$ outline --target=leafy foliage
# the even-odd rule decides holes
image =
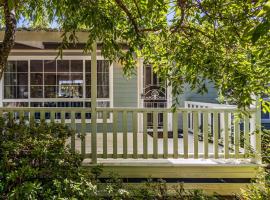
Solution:
[[[102,44],[102,54],[109,59],[121,62],[124,66],[124,71],[128,76],[135,72],[137,58],[143,58],[145,62],[153,65],[155,70],[164,81],[171,85],[175,96],[183,92],[183,86],[188,85],[194,90],[202,93],[207,91],[206,81],[213,82],[215,86],[220,92],[220,96],[224,97],[229,101],[235,103],[240,107],[248,107],[252,102],[255,96],[269,95],[269,34],[269,0],[178,0],[174,1],[168,0],[59,0],[40,1],[29,0],[25,1],[16,1],[8,7],[14,9],[18,20],[23,19],[29,21],[32,27],[47,27],[52,23],[56,23],[64,32],[62,49],[69,43],[76,43],[78,39],[76,33],[80,31],[87,31],[89,35],[85,50],[90,51],[94,40]],[[0,69],[4,66],[0,61]],[[3,22],[8,18],[3,16]]]
[[[240,198],[240,199],[249,200],[264,200],[269,198],[270,194],[270,144],[270,131],[268,130],[263,130],[262,139],[262,154],[263,162],[266,166],[265,168],[261,168],[254,182],[246,189],[242,190],[242,194]]]
[[[95,186],[90,182],[88,178],[83,172],[81,168],[82,159],[79,154],[73,152],[65,145],[67,137],[71,135],[72,131],[68,128],[59,124],[47,124],[44,122],[37,124],[37,123],[29,125],[24,121],[19,122],[10,118],[6,119],[0,118],[0,153],[1,157],[0,162],[0,193],[3,199],[56,199],[89,198],[95,195]]]
[[[59,20],[63,24],[64,36],[64,42],[72,41],[76,42],[76,32],[82,28],[89,31],[89,38],[86,50],[91,49],[91,44],[96,40],[103,44],[102,54],[111,59],[120,61],[125,66],[124,71],[129,75],[135,67],[136,59],[142,57],[148,63],[152,64],[156,72],[171,85],[175,96],[183,92],[184,85],[188,84],[193,89],[203,93],[207,91],[205,80],[211,81],[220,92],[220,96],[224,96],[229,101],[235,103],[240,107],[247,107],[254,101],[254,95],[260,96],[269,94],[269,35],[267,21],[268,14],[263,15],[259,14],[269,7],[265,0],[256,1],[246,0],[179,0],[175,1],[163,0],[120,0],[108,1],[104,0],[96,1],[80,1],[80,8],[77,1],[66,0],[59,4],[64,5],[57,11],[62,14]],[[121,41],[126,44],[124,50]],[[256,44],[254,42],[256,36]]]

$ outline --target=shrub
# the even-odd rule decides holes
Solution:
[[[73,152],[65,144],[67,138],[73,133],[68,127],[60,124],[40,122],[40,124],[36,123],[29,124],[23,120],[18,121],[9,118],[0,118],[0,153],[1,157],[0,162],[0,194],[2,194],[2,199],[66,199],[78,198],[85,199],[92,198],[96,192],[96,188],[89,180],[83,172],[81,168],[82,159],[79,154]]]
[[[244,190],[242,190],[242,194],[239,198],[239,199],[250,200],[268,200],[270,196],[270,131],[268,130],[263,130],[262,133],[262,156],[263,162],[266,166],[266,168],[261,168],[260,172],[259,172],[257,177],[253,183],[248,187]]]

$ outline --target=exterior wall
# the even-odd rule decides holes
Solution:
[[[202,95],[201,94],[197,94],[196,91],[192,91],[190,87],[187,85],[185,86],[183,94],[178,96],[178,107],[184,107],[184,102],[187,101],[193,101],[209,103],[218,103],[217,99],[218,95],[218,93],[216,89],[214,87],[213,83],[210,83],[208,80],[206,83],[206,86],[208,90],[208,92]],[[183,122],[182,118],[182,114],[179,114],[178,119],[178,128],[180,129],[184,128],[182,126]],[[175,104],[175,101],[174,102]]]
[[[138,76],[134,75],[130,78],[125,77],[121,64],[115,63],[113,65],[113,94],[113,106],[116,107],[132,107],[134,108],[138,107],[138,98],[137,81],[137,77]],[[127,125],[128,131],[132,131],[132,118],[131,113],[128,113]],[[122,118],[122,114],[118,114],[118,131],[122,131],[122,123],[123,119]]]
[[[187,101],[193,101],[209,103],[218,103],[217,99],[218,97],[218,93],[216,89],[214,87],[213,83],[210,83],[208,80],[206,83],[206,86],[208,90],[208,92],[202,95],[203,94],[197,94],[197,92],[193,90],[192,92],[191,88],[187,85],[184,89],[184,93],[178,97],[179,105],[177,106],[181,107],[184,107],[184,102]]]
[[[113,95],[113,106],[116,107],[137,107],[138,103],[137,82],[137,77],[136,75],[132,76],[129,80],[124,74],[121,65],[117,63],[114,63],[113,66]]]

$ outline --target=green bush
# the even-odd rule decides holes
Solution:
[[[270,198],[270,131],[268,130],[263,130],[262,133],[262,146],[261,144],[262,150],[262,158],[263,164],[267,166],[266,167],[261,169],[256,179],[247,189],[243,190],[242,189],[242,194],[239,198],[239,199],[250,200],[269,200]]]
[[[73,152],[65,144],[68,137],[72,134],[72,130],[65,126],[53,123],[49,124],[42,122],[39,124],[35,123],[29,124],[21,119],[19,122],[9,118],[6,119],[0,118],[0,153],[1,157],[0,162],[0,192],[2,199],[70,199],[74,198],[87,199],[92,198],[96,192],[96,188],[89,180],[83,172],[81,168],[82,159],[79,154]]]

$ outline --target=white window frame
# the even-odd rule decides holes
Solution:
[[[30,74],[31,76],[30,67],[30,60],[61,60],[60,58],[56,58],[56,56],[36,55],[38,56],[9,56],[8,61],[14,61],[19,60],[24,61],[28,61],[28,98],[26,99],[5,99],[4,96],[4,75],[2,78],[0,82],[0,83],[2,90],[0,93],[0,106],[3,106],[3,103],[10,102],[28,102],[30,108],[30,103],[33,102],[87,102],[91,102],[91,98],[86,98],[86,84],[85,61],[87,60],[91,60],[91,56],[90,55],[80,56],[82,55],[76,56],[63,55],[62,59],[65,60],[83,60],[83,98],[30,98]],[[114,63],[113,61],[109,67],[109,98],[97,98],[97,102],[107,101],[110,105],[110,107],[113,107],[113,71]],[[97,60],[108,60],[101,56],[97,56]],[[107,120],[110,124],[110,121],[112,121],[112,115],[109,116],[111,117]],[[102,122],[102,119],[97,119],[97,122],[100,123]],[[86,120],[87,122],[91,122],[91,120]],[[68,118],[66,121],[68,122]]]

